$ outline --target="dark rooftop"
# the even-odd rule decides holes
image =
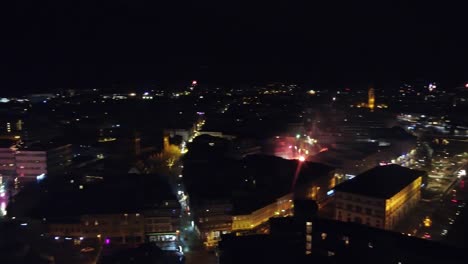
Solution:
[[[298,160],[288,160],[273,156],[257,155],[250,155],[241,160],[226,159],[221,159],[204,163],[200,162],[186,162],[184,166],[184,177],[188,190],[191,194],[191,201],[195,203],[199,200],[228,200],[233,203],[233,214],[247,214],[273,202],[277,199],[291,192],[294,176],[297,171],[299,164]],[[303,162],[297,177],[296,186],[301,186],[329,174],[334,169],[326,165],[310,162]]]
[[[50,140],[52,141],[40,142],[36,142],[22,146],[21,149],[25,151],[47,151],[51,150],[68,145],[71,145],[66,142],[61,140]]]
[[[410,169],[392,164],[393,165],[382,166],[378,166],[359,175],[354,178],[336,186],[335,190],[367,196],[386,199],[391,197],[397,193],[403,188],[408,185],[419,177],[424,175],[426,172]]]
[[[79,189],[77,185],[72,188],[72,184],[65,189],[61,183],[58,184],[54,181],[46,182],[47,186],[43,186],[42,195],[38,198],[39,202],[30,210],[24,213],[30,217],[47,217],[48,219],[68,217],[71,219],[76,216],[80,216],[86,214],[109,214],[126,212],[127,213],[139,212],[146,209],[150,209],[162,205],[163,201],[172,200],[178,201],[170,186],[160,175],[147,174],[143,175],[131,174],[125,175],[108,175],[104,177],[103,181],[91,184],[84,184],[84,189]],[[9,209],[21,208],[26,201],[22,195],[18,195],[15,203],[9,204],[14,207]]]

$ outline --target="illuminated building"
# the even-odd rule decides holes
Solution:
[[[384,109],[388,108],[388,105],[383,103],[377,104],[375,102],[375,92],[374,88],[370,87],[368,91],[368,98],[367,102],[362,102],[355,104],[350,105],[351,107],[362,108],[368,108],[373,112],[375,108]]]
[[[265,206],[254,211],[249,214],[237,215],[233,216],[232,229],[233,231],[240,230],[253,229],[266,222],[272,217],[279,216],[286,216],[292,214],[293,205],[292,196],[292,192],[278,199],[272,203]]]
[[[71,144],[62,145],[53,143],[44,145],[39,144],[35,144],[27,146],[21,146],[12,141],[5,140],[0,147],[0,175],[12,177],[18,176],[21,182],[36,181],[38,176],[44,174],[50,174],[59,173],[71,163],[72,155]]]
[[[67,144],[63,145],[59,144],[48,144],[44,145],[40,144],[36,144],[26,147],[18,148],[15,153],[16,171],[17,176],[19,177],[21,181],[29,181],[34,180],[35,182],[37,176],[43,174],[53,174],[62,172],[67,166],[71,164],[72,154],[72,148],[71,144]]]
[[[13,177],[16,173],[15,151],[14,147],[15,145],[13,141],[9,140],[0,140],[0,176],[9,177]]]
[[[67,222],[61,221],[49,221],[48,226],[48,234],[51,236],[63,238],[67,237],[74,238],[90,238],[109,239],[111,244],[137,244],[145,242],[144,233],[144,219],[139,213],[126,214],[112,214],[90,215],[85,215],[81,217],[76,221]],[[112,229],[108,227],[112,225]]]
[[[169,242],[178,240],[179,232],[179,219],[178,215],[180,211],[176,201],[168,201],[168,206],[162,206],[154,212],[148,210],[142,213],[98,214],[89,214],[81,216],[74,221],[52,220],[47,222],[48,232],[49,236],[81,238],[109,238],[112,244],[140,244],[146,241],[161,243]],[[172,210],[177,210],[177,218],[176,214],[172,214]]]
[[[50,187],[51,192],[46,194],[48,202],[39,201],[35,206],[42,214],[34,215],[25,215],[21,209],[23,202],[19,199],[8,205],[12,207],[10,213],[18,217],[23,217],[35,218],[43,223],[47,229],[47,234],[52,237],[75,239],[80,238],[87,239],[89,238],[109,239],[111,244],[119,244],[136,245],[147,242],[156,242],[157,246],[169,242],[176,242],[179,238],[180,228],[181,207],[176,196],[167,182],[153,175],[145,175],[129,174],[121,175],[104,175],[99,181],[84,184],[72,183],[67,186]]]
[[[291,190],[290,181],[287,185],[271,186],[270,191],[266,193],[259,191],[249,195],[237,195],[223,200],[216,200],[212,198],[209,200],[203,201],[203,205],[195,210],[196,225],[206,246],[209,247],[216,246],[219,241],[222,234],[231,233],[238,235],[243,235],[255,232],[263,233],[268,232],[268,227],[267,223],[271,217],[284,217],[293,215],[294,204],[293,200],[297,199],[310,201],[315,200],[319,206],[326,204],[331,199],[330,189],[334,187],[335,181],[333,168],[320,164],[305,162],[301,162],[302,169],[298,175],[295,187]],[[256,184],[261,185],[260,177],[256,179]],[[298,164],[300,162],[294,161],[288,161]]]
[[[339,185],[335,189],[335,200],[336,204],[335,217],[338,221],[353,222],[383,229],[392,229],[406,214],[411,209],[419,202],[421,195],[422,176],[425,174],[421,171],[413,170],[396,165],[389,165],[385,166],[378,166],[355,177]]]
[[[374,88],[370,87],[372,88],[369,88],[368,93],[368,108],[372,111],[374,110],[375,106],[375,97]]]

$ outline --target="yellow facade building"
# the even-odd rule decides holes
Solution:
[[[386,166],[378,166],[339,185],[335,189],[335,219],[347,222],[354,222],[388,230],[392,230],[421,199],[421,192],[422,178],[426,172],[408,169],[397,165],[388,165]]]
[[[292,210],[294,206],[292,198],[293,198],[292,192],[278,199],[274,202],[252,212],[253,213],[242,215],[234,215],[232,223],[232,231],[252,229],[257,227],[262,224],[267,222],[272,217],[287,216],[292,214]]]

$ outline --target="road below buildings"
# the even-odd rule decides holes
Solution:
[[[447,166],[443,168],[444,173],[439,177],[430,177],[434,175],[429,174],[429,179],[427,187],[436,183],[439,185],[435,192],[432,187],[430,198],[423,199],[394,230],[411,236],[416,236],[422,238],[440,241],[444,241],[447,235],[451,230],[462,210],[465,206],[465,203],[468,193],[465,187],[465,176],[459,176],[457,173],[466,168],[466,163],[465,159],[462,163],[455,166]],[[455,164],[451,162],[447,164]]]
[[[183,251],[186,257],[186,264],[197,264],[201,263],[212,264],[218,263],[216,255],[212,252],[206,250],[201,240],[197,231],[191,210],[190,203],[190,199],[189,195],[186,191],[183,181],[183,168],[182,159],[178,159],[170,171],[170,181],[176,190],[178,199],[181,206],[180,238],[180,242],[182,245]]]

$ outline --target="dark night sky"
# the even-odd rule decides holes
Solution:
[[[259,81],[288,80],[338,86],[361,82],[380,81],[384,82],[422,78],[430,78],[452,83],[463,81],[468,77],[467,17],[463,14],[465,9],[452,3],[434,4],[428,1],[323,1],[319,4],[304,3],[317,1],[242,1],[227,0],[171,1],[106,0],[102,1],[45,1],[23,0],[14,2],[13,7],[2,10],[0,81],[1,89],[38,91],[47,88],[72,88],[106,86],[117,82],[142,83],[154,80],[158,83],[168,83],[196,78],[205,81],[227,83]]]

